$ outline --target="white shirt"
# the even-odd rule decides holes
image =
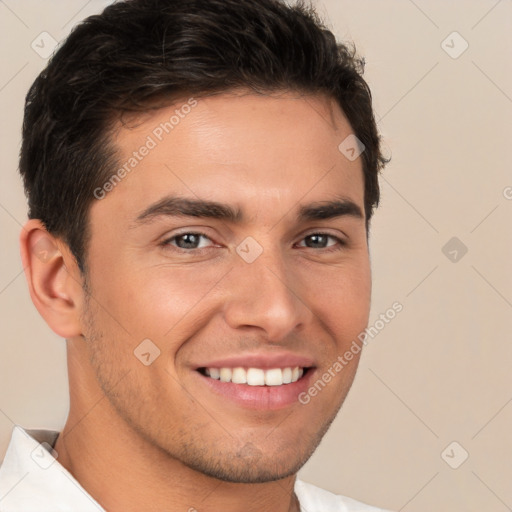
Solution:
[[[12,437],[3,462],[0,468],[0,512],[106,512],[103,508],[93,499],[70,473],[50,454],[58,435],[58,431],[42,430],[26,430],[16,425],[12,433]],[[381,509],[372,507],[348,498],[336,495],[296,479],[295,492],[301,505],[301,512],[387,512]]]

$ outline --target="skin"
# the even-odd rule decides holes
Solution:
[[[293,489],[296,473],[313,452],[344,401],[354,377],[360,353],[307,405],[296,402],[280,409],[246,408],[209,390],[195,368],[198,363],[235,355],[270,354],[283,350],[314,360],[314,381],[322,375],[368,324],[371,281],[364,211],[362,160],[349,161],[338,150],[339,143],[353,131],[338,106],[328,98],[287,93],[270,96],[228,93],[198,100],[197,106],[102,200],[94,200],[90,209],[91,239],[87,255],[87,288],[67,245],[46,232],[39,220],[30,220],[21,234],[21,251],[33,302],[52,329],[67,340],[71,412],[55,446],[59,460],[107,511],[240,511],[298,511]],[[219,201],[240,208],[247,218],[241,222],[195,217],[161,216],[137,225],[136,216],[169,194]],[[168,120],[180,103],[146,115],[116,131],[113,140],[124,163],[161,122]],[[326,220],[298,222],[297,207],[341,197],[354,202],[363,212],[362,218],[346,215]],[[160,356],[147,367],[134,355],[134,349],[148,337],[160,349]],[[250,235],[264,250],[254,262],[246,263],[235,250]],[[193,250],[175,235],[199,232],[206,234]],[[334,238],[310,239],[317,232],[345,240],[344,246]],[[40,246],[51,247],[44,261],[36,254]]]

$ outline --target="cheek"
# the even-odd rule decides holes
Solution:
[[[118,265],[95,287],[104,306],[121,325],[136,338],[154,337],[159,339],[182,326],[182,321],[201,309],[201,305],[208,303],[208,296],[213,296],[215,284],[220,282],[229,269],[215,265],[192,264],[179,266],[167,264],[163,264],[147,268],[135,265]]]
[[[332,267],[328,268],[322,273],[316,273],[315,278],[305,282],[311,283],[303,289],[303,297],[310,297],[309,301],[316,316],[329,326],[330,330],[345,341],[349,338],[356,336],[366,327],[369,317],[371,293],[371,278],[369,266],[363,259],[358,263],[349,263],[341,265],[334,269]]]

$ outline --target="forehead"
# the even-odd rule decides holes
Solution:
[[[140,116],[137,121],[119,127],[113,140],[118,150],[118,167],[125,170],[103,200],[93,204],[93,209],[114,208],[125,217],[132,219],[151,203],[169,194],[212,200],[246,206],[241,209],[252,209],[251,215],[265,214],[270,216],[304,199],[308,202],[328,199],[342,195],[362,205],[364,192],[361,159],[350,161],[339,151],[338,146],[352,131],[342,111],[334,101],[322,96],[306,96],[292,93],[270,96],[237,93],[219,95],[200,99],[186,98],[160,110]]]

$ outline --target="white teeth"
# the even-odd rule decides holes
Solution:
[[[205,368],[204,373],[211,378],[225,382],[230,382],[238,384],[246,384],[252,386],[278,386],[295,382],[303,376],[304,372],[304,368],[295,367],[275,368],[266,370],[258,368],[246,368],[240,367],[230,368],[224,367],[222,368]]]
[[[251,385],[252,386],[260,386],[265,385],[265,374],[264,370],[256,368],[249,368],[247,371],[247,384]]]
[[[265,376],[265,384],[268,386],[279,386],[283,384],[282,374],[282,370],[278,368],[279,369],[271,369],[266,371]]]
[[[208,375],[212,378],[218,380],[220,377],[220,370],[217,368],[209,368],[208,371]]]
[[[244,368],[238,367],[233,369],[232,373],[231,382],[239,384],[245,384],[247,381],[247,377],[246,372]]]
[[[231,382],[232,372],[231,368],[221,368],[220,371],[219,376],[221,381],[226,382]]]

